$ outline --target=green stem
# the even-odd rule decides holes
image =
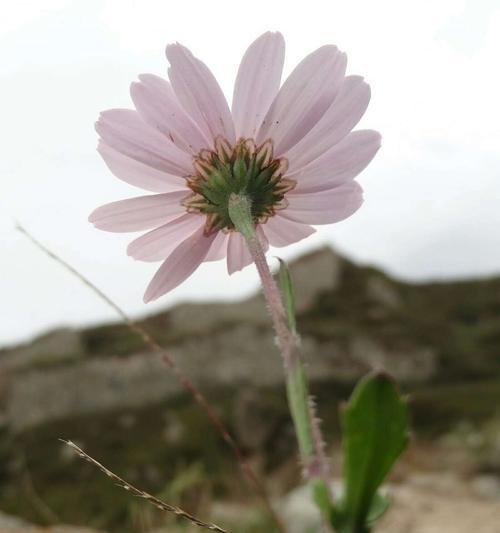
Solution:
[[[329,466],[323,451],[323,442],[314,404],[309,397],[307,377],[298,349],[298,339],[293,322],[287,316],[280,292],[266,260],[264,252],[256,233],[251,213],[251,201],[247,196],[232,194],[228,206],[229,215],[235,227],[244,237],[260,276],[264,294],[277,337],[278,345],[284,361],[288,402],[295,429],[304,470],[304,475],[311,485],[314,501],[329,524],[332,507],[329,483]]]

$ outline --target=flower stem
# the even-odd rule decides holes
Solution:
[[[264,251],[256,233],[251,214],[251,201],[247,196],[233,194],[230,198],[228,208],[230,217],[235,227],[244,237],[261,279],[264,295],[277,338],[277,343],[283,359],[286,379],[288,402],[295,429],[304,470],[304,476],[311,484],[314,500],[325,517],[329,518],[331,511],[331,497],[329,485],[329,465],[324,453],[324,445],[314,403],[309,395],[306,372],[298,350],[299,338],[287,317],[281,294],[267,262]]]

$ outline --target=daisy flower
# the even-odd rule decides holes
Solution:
[[[147,232],[130,243],[126,252],[137,260],[163,262],[145,291],[144,302],[154,300],[183,282],[203,262],[226,258],[229,275],[253,262],[243,236],[235,228],[228,211],[229,197],[240,193],[251,201],[251,216],[262,248],[286,246],[312,235],[315,225],[336,223],[352,215],[362,204],[362,189],[354,179],[369,163],[380,146],[380,134],[371,130],[352,131],[366,110],[370,97],[370,86],[359,76],[346,76],[346,55],[333,45],[324,46],[305,57],[280,86],[284,60],[285,44],[282,34],[267,32],[251,44],[243,58],[236,77],[231,110],[212,72],[184,46],[177,44],[167,46],[166,55],[169,62],[168,81],[151,74],[143,74],[130,87],[135,110],[113,109],[102,112],[95,127],[100,137],[98,151],[113,174],[124,181],[153,193],[104,205],[93,212],[88,218],[98,229],[114,232]]]

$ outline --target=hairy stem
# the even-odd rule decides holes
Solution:
[[[324,445],[314,403],[309,396],[307,378],[298,348],[298,336],[289,322],[280,291],[271,272],[262,247],[255,230],[251,214],[251,201],[245,196],[233,194],[230,198],[229,207],[229,214],[235,227],[244,237],[261,279],[263,291],[276,335],[278,344],[284,363],[289,406],[294,424],[304,471],[304,476],[312,485],[314,500],[324,515],[329,515],[331,510],[331,496],[329,486],[329,467],[324,452]]]

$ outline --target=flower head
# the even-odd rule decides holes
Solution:
[[[280,87],[285,45],[281,34],[268,32],[257,39],[246,51],[238,71],[231,110],[216,80],[208,68],[180,44],[167,46],[169,82],[151,74],[140,75],[130,88],[136,110],[114,109],[102,112],[95,128],[100,136],[98,150],[112,172],[120,179],[154,193],[104,205],[93,212],[88,219],[100,229],[117,232],[149,231],[130,243],[127,254],[141,261],[164,261],[146,290],[144,301],[156,299],[181,283],[203,262],[226,258],[229,274],[246,267],[252,261],[242,236],[234,227],[228,212],[229,197],[233,194],[244,194],[251,201],[251,214],[262,247],[285,246],[311,235],[315,230],[311,225],[335,223],[353,214],[362,205],[362,189],[354,179],[369,163],[380,146],[380,134],[371,130],[351,131],[362,117],[370,99],[370,89],[361,76],[345,76],[347,57],[334,46],[323,46],[305,58]]]

